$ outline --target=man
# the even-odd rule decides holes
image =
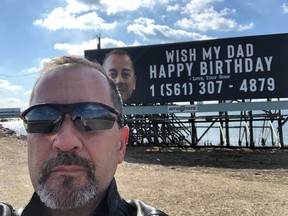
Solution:
[[[123,102],[126,103],[131,96],[136,87],[136,80],[135,69],[131,59],[128,53],[125,51],[121,49],[115,49],[106,55],[106,56],[103,63],[103,66],[107,73],[109,77],[111,77],[115,83],[121,95]]]
[[[166,214],[140,201],[124,201],[118,193],[114,177],[117,167],[124,159],[129,131],[128,127],[123,125],[123,109],[120,97],[113,81],[109,79],[100,66],[81,58],[65,56],[54,59],[43,68],[40,76],[33,89],[30,100],[30,107],[21,114],[27,132],[28,152],[28,163],[30,176],[35,192],[27,206],[21,209],[15,210],[8,204],[0,203],[0,215],[45,216],[43,215],[60,216],[112,215],[116,216],[129,215],[166,215]]]

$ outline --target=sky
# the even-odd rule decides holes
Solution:
[[[101,35],[101,48],[107,48],[148,45],[201,40],[271,34],[288,33],[288,1],[282,0],[157,0],[53,0],[49,1],[39,0],[1,0],[0,15],[0,108],[19,108],[24,109],[29,106],[29,98],[34,84],[39,74],[39,70],[44,63],[57,56],[70,54],[84,56],[84,50],[97,49],[97,35]]]

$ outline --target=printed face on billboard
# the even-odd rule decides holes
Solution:
[[[103,65],[108,74],[115,82],[123,98],[124,103],[129,104],[142,104],[195,101],[224,100],[275,98],[288,97],[286,80],[288,79],[288,34],[278,34],[272,35],[256,36],[188,42],[147,46],[129,47],[113,49],[86,50],[84,54],[87,59],[96,60]],[[136,86],[136,75],[137,77],[137,89]]]
[[[124,52],[125,51],[120,52],[114,51],[114,53],[113,50],[109,53],[108,53],[103,63],[103,66],[108,75],[115,83],[122,97],[123,102],[126,103],[131,96],[132,96],[133,92],[136,88],[136,77],[132,60],[130,59],[129,55]]]

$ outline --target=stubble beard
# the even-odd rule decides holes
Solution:
[[[75,152],[70,152],[68,153],[60,153],[54,158],[48,160],[45,164],[41,174],[36,192],[39,195],[40,199],[48,208],[62,210],[77,208],[82,207],[86,204],[98,198],[100,194],[99,189],[99,181],[95,177],[95,167],[93,163],[88,160],[78,156]],[[54,167],[60,165],[76,165],[84,167],[87,172],[87,180],[85,184],[78,186],[78,178],[74,176],[70,175],[61,175],[56,178],[51,177],[51,171]]]

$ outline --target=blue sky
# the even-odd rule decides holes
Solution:
[[[288,1],[282,0],[157,0],[60,0],[49,1],[29,0],[22,1],[15,0],[2,0],[0,11],[0,31],[1,35],[0,46],[0,108],[17,107],[23,109],[27,107],[32,87],[38,76],[39,69],[44,62],[56,56],[69,54],[84,55],[84,49],[96,49],[97,45],[95,36],[101,32],[101,47],[106,48],[157,44],[210,39],[270,34],[288,33]]]

